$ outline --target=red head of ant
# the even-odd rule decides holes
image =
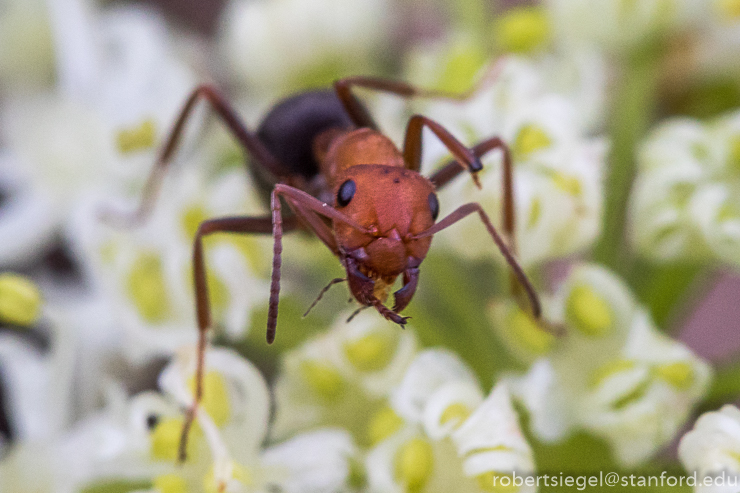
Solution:
[[[148,212],[157,193],[163,173],[177,146],[186,122],[199,99],[206,99],[252,158],[250,169],[257,183],[269,199],[271,214],[266,216],[214,218],[201,222],[194,240],[193,261],[199,340],[195,403],[188,414],[181,444],[181,459],[184,455],[187,431],[202,395],[203,359],[211,316],[202,238],[217,232],[272,234],[275,241],[267,329],[267,343],[274,341],[278,310],[283,232],[297,229],[311,230],[342,262],[351,294],[361,305],[374,307],[382,316],[400,325],[406,324],[406,318],[398,314],[411,302],[417,287],[421,265],[430,247],[433,235],[469,215],[476,213],[510,266],[519,294],[524,289],[534,316],[540,317],[540,306],[536,293],[514,256],[514,224],[511,158],[507,146],[495,136],[468,149],[438,123],[418,114],[410,118],[402,150],[380,132],[366,109],[351,90],[357,86],[407,97],[415,96],[461,98],[417,89],[407,84],[372,78],[356,77],[336,81],[334,91],[311,91],[285,99],[270,111],[256,132],[249,131],[219,92],[209,85],[197,88],[184,105],[146,186],[142,203],[132,220],[140,219]],[[478,203],[469,203],[461,206],[438,222],[439,205],[435,191],[467,169],[478,185],[476,173],[481,170],[480,156],[493,149],[503,150],[504,215],[503,226],[509,242],[502,239]],[[422,132],[427,127],[447,148],[455,159],[427,178],[421,175]],[[397,276],[402,276],[403,286],[395,292],[393,309],[384,305]],[[293,212],[283,216],[283,203]]]

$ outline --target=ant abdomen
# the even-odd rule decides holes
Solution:
[[[266,116],[256,132],[257,136],[279,162],[288,169],[290,174],[303,176],[309,181],[319,173],[319,167],[314,154],[314,144],[316,136],[325,131],[334,128],[342,130],[353,128],[353,123],[333,90],[314,90],[289,97],[277,103]],[[269,177],[260,175],[261,166],[250,166],[250,169],[256,171],[258,184],[271,191],[275,181]]]

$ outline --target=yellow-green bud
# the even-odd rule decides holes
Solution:
[[[315,361],[303,361],[300,366],[300,371],[304,379],[311,389],[322,398],[328,401],[336,400],[342,393],[344,389],[344,381],[342,377],[336,369],[326,364]]]
[[[41,310],[42,298],[40,292],[34,283],[28,278],[12,273],[4,273],[0,275],[0,322],[8,323],[21,326],[28,326],[34,324],[38,318]]]
[[[174,473],[167,474],[156,477],[153,481],[153,486],[160,493],[187,493],[188,489],[185,479],[179,475]]]
[[[494,471],[490,471],[476,476],[479,487],[484,491],[488,492],[505,493],[514,493],[520,489],[516,486],[515,486],[511,476],[509,475],[500,474]],[[502,485],[502,479],[506,478],[503,482],[506,486]]]
[[[659,366],[654,370],[657,377],[665,381],[680,390],[687,390],[693,384],[695,377],[694,371],[690,364],[686,362],[677,362]]]
[[[550,333],[545,330],[534,320],[532,316],[516,306],[509,311],[506,321],[508,330],[514,341],[529,353],[537,355],[543,355],[550,351],[555,341],[555,337]]]
[[[552,143],[551,139],[545,131],[536,125],[528,124],[522,127],[518,132],[513,142],[512,150],[515,161],[523,160],[527,158],[533,153],[549,147]]]
[[[502,52],[524,54],[542,50],[549,42],[551,35],[551,26],[545,9],[541,7],[521,7],[508,10],[506,14],[497,19],[494,23],[495,44]]]
[[[184,420],[181,418],[169,417],[159,421],[150,436],[150,453],[154,459],[172,462],[177,461]],[[192,458],[195,450],[197,430],[194,426],[191,430],[187,446],[187,455],[188,459]]]
[[[387,333],[381,333],[376,331],[354,341],[349,341],[345,343],[343,348],[346,357],[353,366],[361,371],[377,371],[387,366],[393,356],[394,350],[394,341],[392,336]]]
[[[630,370],[635,367],[635,363],[631,360],[621,359],[615,359],[604,364],[594,371],[590,379],[592,387],[597,387],[608,378],[618,373]]]
[[[576,286],[571,291],[566,303],[566,314],[569,324],[584,334],[591,336],[601,337],[609,333],[613,322],[613,318],[610,306],[604,299],[587,286]]]
[[[451,421],[455,421],[455,427],[460,426],[471,414],[469,407],[462,403],[453,403],[445,409],[440,417],[440,423],[443,425]]]
[[[203,385],[203,392],[200,404],[212,419],[217,426],[221,426],[228,422],[230,415],[230,400],[226,384],[221,374],[215,371],[210,371],[204,374]],[[195,393],[195,376],[189,377],[188,384],[191,392]]]
[[[153,119],[146,119],[136,126],[127,128],[120,129],[116,134],[116,144],[117,148],[121,154],[127,154],[151,148],[156,144],[156,125]]]
[[[396,414],[391,407],[386,406],[377,411],[368,423],[367,434],[368,441],[371,446],[376,444],[384,440],[392,435],[400,429],[403,424],[403,419]]]
[[[167,318],[170,312],[170,307],[161,260],[158,254],[153,252],[146,252],[141,254],[133,265],[127,280],[127,292],[142,319],[149,323],[161,323]]]
[[[398,451],[395,457],[395,476],[398,481],[406,486],[406,491],[410,493],[420,491],[428,481],[433,471],[434,461],[432,446],[429,442],[420,438],[414,438],[403,445]]]

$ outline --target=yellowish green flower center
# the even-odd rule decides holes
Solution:
[[[172,462],[177,460],[184,422],[183,418],[175,417],[168,417],[160,420],[150,435],[150,452],[152,457],[157,460]],[[197,428],[194,425],[191,429],[187,447],[187,456],[189,460],[193,457],[196,447]]]
[[[540,199],[541,198],[537,197],[532,200],[531,207],[528,217],[527,223],[527,227],[531,228],[535,226],[539,220],[542,214],[542,204]]]
[[[186,238],[190,239],[194,239],[200,224],[209,217],[205,209],[199,204],[193,204],[187,208],[186,208],[182,216],[182,227]]]
[[[170,312],[170,306],[160,257],[155,252],[143,252],[134,263],[127,279],[127,293],[137,310],[140,317],[149,323],[160,323],[167,319]]]
[[[740,0],[715,0],[715,9],[718,14],[722,19],[729,20],[735,22],[740,20]]]
[[[655,370],[655,375],[680,390],[686,390],[691,387],[695,379],[695,374],[693,369],[689,363],[685,362],[677,362],[659,366]]]
[[[420,438],[414,438],[400,447],[395,457],[395,476],[397,481],[404,484],[408,493],[413,493],[418,492],[422,489],[429,479],[433,472],[434,460],[432,447],[429,442]]]
[[[453,43],[449,50],[445,55],[440,65],[440,76],[436,89],[456,94],[463,93],[471,89],[477,75],[481,69],[488,61],[488,57],[482,45],[476,42],[474,38],[469,38],[465,37],[460,39]]]
[[[740,135],[736,135],[730,140],[729,146],[728,165],[732,171],[736,173],[740,173]]]
[[[11,273],[0,274],[0,321],[21,326],[28,326],[34,324],[38,318],[41,310],[42,299],[40,291],[32,281],[26,277]]]
[[[445,409],[440,417],[440,423],[444,425],[450,422],[454,422],[454,426],[456,427],[460,425],[470,416],[471,412],[469,407],[462,403],[453,403]]]
[[[377,411],[368,423],[367,434],[368,441],[371,446],[381,442],[392,435],[402,427],[403,423],[403,419],[396,414],[390,406],[386,406]]]
[[[386,367],[392,358],[394,353],[394,338],[389,334],[376,331],[368,334],[357,340],[344,343],[344,352],[346,357],[354,367],[361,371],[376,371]]]
[[[520,129],[515,138],[512,148],[515,161],[525,160],[533,153],[547,148],[553,143],[547,133],[541,128],[533,124],[527,124]]]
[[[167,474],[156,477],[153,481],[154,488],[160,493],[187,493],[188,489],[185,479],[179,475],[174,473]]]
[[[721,222],[732,221],[740,219],[740,210],[738,210],[738,206],[736,204],[729,202],[725,202],[718,210],[716,216],[716,221]]]
[[[231,468],[231,473],[229,478],[219,478],[219,481],[216,480],[214,467],[212,467],[203,479],[204,488],[206,493],[222,493],[226,482],[237,481],[243,486],[252,486],[254,482],[253,476],[250,470],[244,466],[233,462],[230,464]]]
[[[495,21],[494,28],[495,42],[501,51],[511,53],[525,54],[542,50],[549,42],[551,35],[551,26],[545,9],[541,7],[521,7],[508,10],[504,15]]]
[[[584,334],[591,336],[601,337],[606,335],[610,332],[613,322],[613,316],[610,305],[599,295],[587,286],[576,286],[571,290],[566,303],[566,314],[569,324]]]
[[[333,367],[320,362],[307,360],[300,363],[300,371],[304,379],[310,388],[323,399],[327,401],[333,401],[340,397],[344,390],[345,383],[343,378],[339,372]]]
[[[490,471],[476,476],[479,487],[484,491],[488,492],[505,493],[513,493],[519,490],[519,488],[513,484],[512,477],[509,475],[500,474],[494,471]]]
[[[508,311],[506,323],[512,337],[516,343],[522,347],[528,352],[537,355],[542,355],[550,351],[555,341],[555,337],[550,333],[546,331],[527,313],[517,306]]]
[[[156,125],[153,119],[146,119],[136,126],[120,129],[116,134],[116,147],[121,154],[128,154],[152,148],[156,142]]]
[[[591,376],[591,383],[593,387],[597,387],[608,378],[621,372],[627,371],[635,367],[635,363],[631,360],[621,359],[616,359],[606,363],[597,369]]]
[[[576,177],[565,175],[561,173],[553,173],[552,177],[554,185],[561,190],[575,197],[581,196],[582,192],[582,186],[580,180]]]
[[[226,383],[222,375],[215,371],[210,371],[204,374],[203,385],[203,391],[201,403],[202,408],[207,412],[217,426],[221,426],[228,422],[231,416],[230,401],[229,395]],[[195,376],[191,376],[188,381],[188,385],[193,394],[195,391]]]

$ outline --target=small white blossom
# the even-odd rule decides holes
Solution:
[[[696,493],[729,493],[736,490],[740,484],[740,410],[732,405],[725,405],[718,411],[708,412],[699,417],[692,430],[686,433],[679,444],[678,452],[681,461],[688,472],[697,472],[698,480],[695,489]],[[722,482],[716,481],[711,486],[703,484],[703,479],[708,477],[715,478],[723,478]]]
[[[142,184],[155,160],[157,148],[195,81],[191,71],[175,57],[169,45],[162,19],[145,10],[130,7],[98,12],[84,28],[95,32],[100,50],[93,50],[96,76],[92,87],[74,88],[9,98],[0,112],[0,132],[9,162],[1,165],[14,168],[10,173],[13,183],[10,196],[19,205],[8,209],[0,221],[0,227],[12,241],[0,247],[0,257],[16,262],[27,262],[67,220],[80,197],[91,190],[110,195],[130,194]],[[35,231],[35,242],[30,241],[28,231]],[[2,168],[0,175],[8,173]]]
[[[641,147],[638,159],[639,171],[631,201],[632,240],[639,252],[647,257],[660,261],[689,260],[707,262],[716,259],[733,264],[740,264],[740,204],[736,198],[738,186],[737,169],[740,158],[740,113],[734,112],[707,123],[686,118],[671,119],[658,126],[648,137]]]
[[[242,169],[227,172],[210,181],[191,163],[187,168],[173,171],[167,176],[152,214],[140,227],[125,227],[106,224],[98,217],[105,201],[102,197],[91,198],[77,213],[72,237],[89,274],[104,291],[127,334],[128,355],[138,359],[154,354],[170,354],[182,344],[192,343],[197,337],[192,261],[193,239],[200,223],[206,219],[247,213],[247,199],[253,192]],[[249,325],[249,316],[253,308],[267,303],[269,287],[265,265],[269,256],[270,237],[260,239],[247,235],[215,235],[204,240],[206,269],[213,320],[217,327],[222,327],[229,338],[236,338],[244,335]]]
[[[526,375],[511,379],[511,388],[531,413],[533,431],[544,441],[558,441],[576,429],[585,429],[607,440],[620,464],[631,466],[649,458],[670,441],[688,416],[692,407],[706,391],[711,375],[710,367],[682,344],[660,333],[644,309],[640,307],[623,282],[603,268],[593,265],[582,265],[574,269],[557,296],[558,303],[549,313],[552,322],[568,331],[556,339],[546,356],[535,362]]]
[[[473,492],[494,490],[498,487],[515,486],[511,483],[514,473],[522,479],[535,472],[532,452],[519,427],[518,418],[511,404],[508,390],[505,384],[500,384],[485,398],[473,374],[454,354],[441,350],[427,350],[418,354],[408,369],[402,382],[391,395],[389,409],[380,411],[373,421],[376,443],[367,456],[366,463],[369,492],[396,492],[413,491],[426,492],[460,490]],[[517,491],[535,491],[530,486],[522,485]]]
[[[305,342],[302,346],[285,354],[275,389],[277,411],[272,435],[279,438],[289,436],[297,431],[324,425],[340,425],[354,433],[360,443],[367,441],[367,424],[373,412],[379,408],[391,390],[397,385],[417,351],[417,342],[412,330],[401,331],[373,313],[360,313],[350,323],[346,323],[347,313],[338,315],[337,321],[329,331]]]
[[[492,80],[465,103],[429,100],[421,103],[421,112],[439,122],[464,142],[471,145],[489,137],[498,136],[507,143],[512,152],[518,257],[524,265],[530,265],[585,249],[596,238],[600,230],[602,203],[602,174],[607,146],[603,139],[589,137],[584,127],[592,117],[579,114],[572,100],[549,87],[544,70],[526,59],[512,57],[500,60],[493,68]],[[460,205],[462,201],[478,201],[490,216],[496,226],[500,226],[502,211],[502,154],[498,151],[487,154],[483,159],[484,169],[479,175],[483,190],[478,190],[468,176],[460,176],[439,193],[443,214]],[[440,240],[465,256],[478,258],[491,256],[492,244],[481,222],[470,218],[454,226],[455,234],[439,234]],[[438,166],[447,152],[435,138],[425,138],[425,155]]]

